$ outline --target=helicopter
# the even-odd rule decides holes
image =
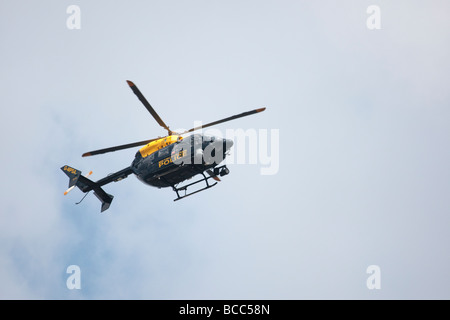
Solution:
[[[233,140],[198,134],[193,134],[185,138],[183,135],[208,127],[264,111],[265,107],[245,112],[206,124],[198,126],[180,133],[172,131],[159,116],[137,87],[132,81],[127,80],[127,84],[160,126],[167,130],[167,136],[111,147],[96,150],[83,153],[82,157],[92,156],[135,147],[142,146],[136,153],[135,157],[130,166],[109,175],[95,182],[87,178],[92,174],[92,170],[84,176],[80,170],[65,165],[60,168],[69,178],[69,188],[64,192],[65,196],[76,186],[85,194],[93,190],[95,196],[101,201],[101,213],[109,208],[114,196],[105,192],[102,187],[108,183],[120,181],[133,174],[145,184],[159,188],[171,187],[176,194],[176,201],[210,188],[216,185],[220,180],[219,176],[222,177],[231,173],[225,165],[220,165],[227,155],[233,144]],[[195,191],[188,193],[188,188],[202,182],[206,183],[204,187]],[[202,177],[198,180],[180,187],[179,184],[198,175]],[[210,179],[216,180],[211,184]]]

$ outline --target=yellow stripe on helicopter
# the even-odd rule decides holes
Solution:
[[[144,158],[161,149],[165,147],[183,139],[184,138],[178,135],[172,135],[150,142],[139,150],[140,153]]]

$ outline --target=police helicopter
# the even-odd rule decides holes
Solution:
[[[171,130],[159,116],[137,87],[132,81],[127,80],[128,85],[160,126],[167,130],[167,136],[96,150],[84,153],[82,157],[91,156],[144,145],[137,152],[130,166],[109,175],[95,182],[87,178],[92,174],[92,170],[84,176],[81,171],[66,165],[60,168],[69,178],[69,188],[64,193],[65,195],[76,186],[84,193],[94,191],[94,195],[101,201],[101,212],[108,209],[113,199],[113,195],[106,193],[102,187],[107,184],[125,179],[131,174],[135,174],[139,180],[146,184],[159,188],[171,187],[176,194],[175,201],[205,190],[215,186],[222,176],[229,174],[229,169],[224,165],[220,165],[228,153],[233,144],[233,140],[210,136],[195,134],[185,137],[183,135],[208,127],[264,111],[265,107],[245,112],[193,128],[179,133]],[[206,185],[198,190],[188,193],[188,188],[203,181]],[[201,178],[183,186],[178,186],[183,182],[197,175]],[[214,183],[210,182],[210,178],[216,181]]]

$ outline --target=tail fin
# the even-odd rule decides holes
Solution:
[[[114,196],[110,194],[108,194],[100,187],[96,187],[98,188],[94,188],[94,194],[101,202],[102,203],[101,208],[101,212],[103,212],[109,208]]]
[[[64,193],[66,194],[76,185],[81,191],[85,193],[89,191],[94,190],[94,195],[102,202],[101,211],[102,212],[108,209],[114,197],[112,195],[108,194],[102,189],[100,184],[94,182],[87,178],[92,172],[85,176],[81,176],[81,171],[66,165],[60,168],[69,178],[69,189]]]
[[[66,165],[61,168],[65,174],[69,177],[69,185],[68,187],[70,188],[76,185],[81,174],[81,171],[78,170]]]

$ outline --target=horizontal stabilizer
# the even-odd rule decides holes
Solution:
[[[69,187],[64,193],[64,195],[66,195],[72,190],[75,188],[76,184],[78,181],[79,176],[77,176],[76,179],[70,179],[69,183]],[[86,178],[90,176],[93,172],[91,171],[87,174],[83,176],[86,177]]]

